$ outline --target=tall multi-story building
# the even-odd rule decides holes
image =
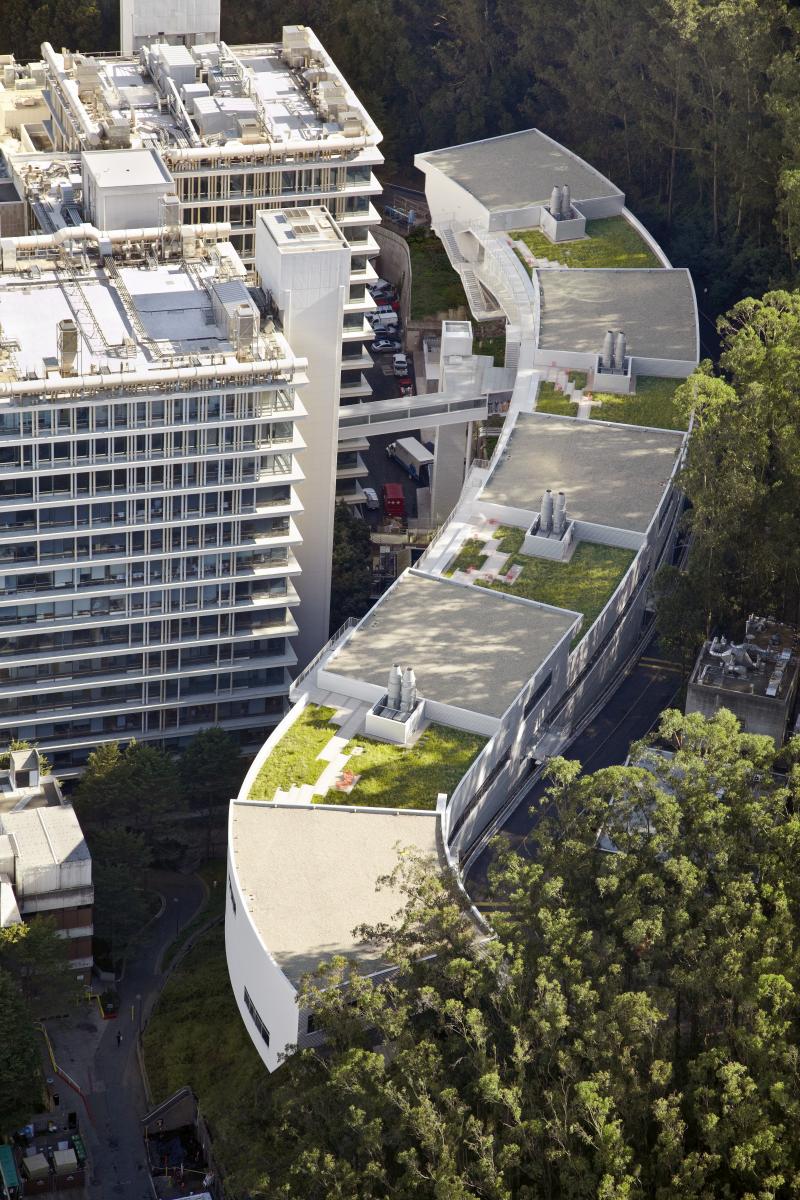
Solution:
[[[244,731],[271,726],[284,710],[293,653],[297,528],[300,436],[295,425],[304,412],[296,390],[307,378],[280,331],[262,319],[225,226],[174,226],[106,233],[85,225],[0,242],[0,679],[0,739],[26,738],[37,741],[62,776],[78,770],[97,742],[135,736],[178,748],[193,732],[213,724]]]
[[[367,347],[374,335],[365,315],[375,308],[366,285],[377,277],[371,262],[380,249],[370,230],[381,220],[371,201],[381,190],[373,170],[382,163],[380,132],[310,28],[286,25],[279,44],[229,48],[224,42],[198,43],[205,15],[184,13],[187,44],[173,44],[177,36],[138,44],[131,55],[95,57],[42,47],[46,74],[44,95],[50,115],[44,126],[56,154],[57,168],[81,202],[77,214],[103,228],[119,227],[108,215],[96,213],[94,181],[116,172],[119,204],[125,209],[134,193],[149,187],[141,168],[146,152],[152,199],[174,190],[176,209],[183,223],[229,222],[233,244],[255,280],[258,213],[323,206],[339,229],[349,269],[342,281],[342,310],[338,333],[329,335],[339,357],[332,374],[325,379],[324,407],[332,412],[372,395],[365,371],[374,366]],[[332,454],[339,484],[335,494],[355,505],[365,499],[359,481],[368,473],[360,452],[365,443],[345,438],[339,443],[325,416],[325,453]],[[22,156],[12,168],[31,199],[35,218],[42,223],[39,193],[51,186],[53,175],[42,157]],[[305,661],[327,638],[327,614],[305,597],[301,587],[301,613],[314,609],[314,615],[301,615],[300,658]],[[320,551],[330,559],[330,544],[323,550],[309,542],[309,549],[298,553],[305,572],[314,574]],[[135,17],[146,31],[156,18],[139,2],[132,18],[123,4],[124,29]],[[110,166],[126,154],[131,165],[124,171]],[[81,157],[71,169],[69,156]]]

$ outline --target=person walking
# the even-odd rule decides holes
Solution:
[[[116,1035],[117,1046],[120,1047],[122,1042],[122,1034],[119,1030]]]

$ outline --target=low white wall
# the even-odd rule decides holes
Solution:
[[[568,219],[562,220],[556,220],[546,206],[542,206],[540,216],[540,226],[543,233],[554,243],[559,243],[584,238],[586,234],[586,218],[573,204],[572,209],[576,215]]]
[[[596,364],[597,354],[592,352],[581,352],[537,347],[534,354],[534,365],[541,370],[548,368],[552,368],[592,372]]]
[[[577,540],[638,551],[645,543],[647,537],[644,533],[575,520],[574,524],[575,528],[575,536]]]
[[[696,360],[679,360],[648,358],[636,356],[632,356],[631,362],[633,375],[649,375],[674,378],[685,378],[692,374],[697,364]]]
[[[565,561],[571,557],[573,541],[576,531],[574,522],[569,522],[563,538],[551,538],[527,533],[521,549],[521,554],[556,561]]]

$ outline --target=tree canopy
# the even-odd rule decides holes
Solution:
[[[800,545],[796,535],[800,514],[800,292],[774,291],[759,299],[744,299],[719,321],[722,349],[718,374],[707,361],[678,391],[677,399],[687,414],[693,410],[695,423],[681,484],[693,506],[687,520],[693,540],[685,573],[666,570],[659,580],[659,622],[674,641],[691,643],[708,634],[715,625],[729,627],[741,622],[750,612],[773,613],[795,624],[800,620]]]
[[[334,519],[332,563],[330,628],[333,633],[351,616],[362,617],[371,604],[371,540],[370,528],[366,521],[354,515],[346,503],[341,502],[336,505]]]
[[[318,1198],[488,1197],[499,1200],[551,1197],[774,1197],[795,1195],[800,1169],[797,1121],[800,1111],[798,969],[800,740],[793,740],[780,763],[770,739],[741,733],[732,715],[724,710],[712,720],[667,712],[659,729],[674,756],[582,775],[577,763],[554,759],[547,801],[538,824],[535,862],[506,850],[493,873],[494,937],[479,937],[450,881],[409,860],[399,868],[408,899],[398,930],[373,930],[400,973],[382,986],[348,975],[347,963],[337,959],[305,987],[304,999],[329,1037],[328,1052],[300,1051],[276,1073],[266,1096],[257,1195]]]
[[[41,1085],[40,1050],[35,1030],[28,1010],[17,983],[9,972],[0,965],[0,1135],[10,1132],[28,1119],[41,1105]]]

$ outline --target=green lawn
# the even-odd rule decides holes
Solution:
[[[408,242],[411,258],[412,286],[410,312],[411,319],[420,319],[468,305],[459,274],[455,272],[439,239],[432,235],[416,234],[409,237]]]
[[[407,748],[356,736],[347,748],[362,747],[364,752],[349,759],[348,767],[362,776],[349,795],[332,790],[319,802],[393,808],[430,809],[435,807],[437,794],[442,791],[450,795],[472,762],[485,745],[486,739],[437,724],[431,724],[413,747]]]
[[[567,372],[568,379],[575,384],[575,386],[578,390],[585,388],[588,380],[588,372],[575,369]]]
[[[278,787],[285,790],[294,785],[315,783],[325,765],[316,761],[317,756],[338,729],[328,723],[334,714],[334,709],[321,706],[308,705],[301,715],[276,746],[260,770],[250,793],[250,799],[271,801]]]
[[[574,417],[577,412],[578,404],[557,388],[553,382],[542,381],[539,385],[536,402],[536,411],[558,415]]]
[[[480,355],[492,355],[495,366],[502,367],[505,361],[505,355],[506,341],[505,336],[501,335],[500,336],[479,338],[474,341],[474,353]]]
[[[578,268],[637,268],[660,267],[661,264],[633,226],[622,215],[593,221],[587,221],[586,227],[587,239],[560,244],[551,243],[539,230],[524,230],[513,233],[512,237],[524,241],[536,257]]]
[[[517,554],[520,550],[525,538],[526,531],[517,527],[505,526],[498,526],[493,535],[500,540],[498,547],[499,551],[510,555]]]
[[[621,396],[593,391],[593,399],[602,401],[602,407],[591,406],[591,419],[621,422],[637,425],[680,430],[688,426],[674,405],[674,395],[677,388],[685,380],[670,378],[642,376],[636,378],[636,394]]]
[[[471,568],[480,569],[486,561],[487,556],[484,542],[476,538],[469,538],[463,544],[458,553],[450,563],[443,574],[450,576],[457,570],[466,571]]]
[[[221,924],[202,937],[169,979],[147,1027],[143,1040],[146,1066],[155,1103],[162,1101],[183,1085],[190,1085],[197,1095],[204,1116],[212,1129],[215,1150],[233,1195],[256,1190],[264,1168],[259,1146],[264,1134],[260,1100],[269,1085],[269,1075],[250,1040],[238,1012],[231,989],[224,951],[224,932]]]
[[[487,584],[477,581],[477,586],[486,586],[543,603],[583,613],[585,619],[580,634],[587,632],[615,589],[634,557],[634,551],[582,542],[577,547],[569,563],[562,563],[520,555],[514,556],[505,566],[519,565],[524,569],[514,586],[503,581]]]

